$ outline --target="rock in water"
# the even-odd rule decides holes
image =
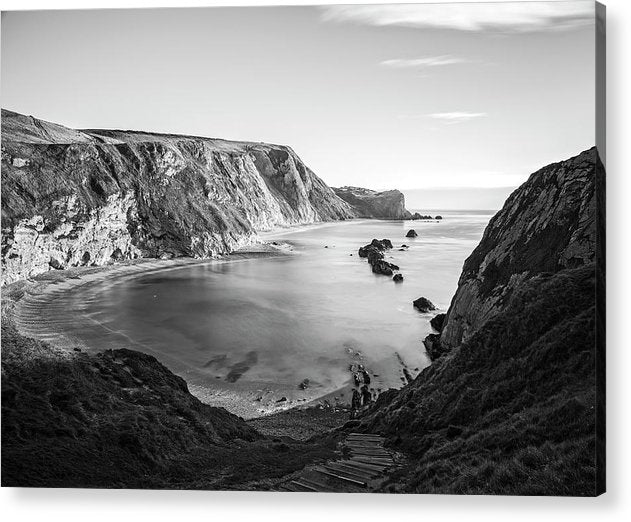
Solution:
[[[406,234],[406,236],[404,237],[410,238],[414,238],[418,236],[417,232],[413,229],[410,229]]]
[[[404,279],[402,274],[395,274],[393,277],[393,281],[397,283],[400,282],[404,281],[402,280]]]
[[[392,276],[394,270],[398,270],[399,268],[398,266],[387,262],[383,260],[379,260],[372,264],[372,269],[373,273],[378,274],[389,276]]]
[[[360,257],[367,258],[369,265],[371,265],[373,273],[390,276],[392,276],[394,270],[399,270],[398,266],[384,260],[384,251],[393,248],[392,242],[388,239],[373,239],[371,243],[359,248],[358,253]]]
[[[436,310],[435,305],[425,297],[420,297],[413,302],[413,306],[421,312],[426,313],[430,311]]]
[[[432,216],[430,215],[421,215],[420,213],[416,212],[411,216],[411,218],[409,219],[416,220],[428,220],[432,219]]]
[[[442,330],[446,314],[442,313],[435,316],[430,320],[430,324],[434,329],[440,333]]]

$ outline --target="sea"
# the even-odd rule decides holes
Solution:
[[[403,385],[430,364],[421,340],[432,331],[429,321],[435,314],[447,311],[465,260],[479,242],[493,211],[433,211],[443,219],[422,221],[354,220],[283,229],[262,234],[264,240],[290,245],[291,255],[250,259],[177,268],[82,288],[64,297],[68,311],[86,324],[76,335],[94,350],[122,347],[148,352],[188,381],[191,391],[207,403],[223,406],[245,417],[253,417],[300,405],[348,403],[354,370],[365,368],[369,373],[374,394]],[[386,253],[386,260],[399,266],[405,280],[396,284],[391,277],[373,274],[366,260],[358,256],[358,249],[373,239],[389,238],[395,247]],[[421,295],[434,303],[438,310],[424,314],[416,310],[411,303]],[[406,238],[408,229],[415,229],[419,237]]]

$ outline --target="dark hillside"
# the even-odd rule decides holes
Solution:
[[[360,430],[386,434],[390,444],[415,456],[411,465],[392,479],[386,489],[400,492],[545,495],[595,495],[595,338],[594,265],[533,278],[514,294],[506,310],[488,323],[469,340],[446,357],[435,362],[399,393],[386,395],[361,422]]]
[[[104,352],[94,356],[79,352],[67,353],[56,350],[44,343],[22,337],[10,326],[2,326],[2,486],[39,487],[162,488],[239,489],[252,481],[258,482],[290,473],[315,460],[331,457],[333,444],[309,444],[264,437],[238,417],[221,408],[207,406],[191,395],[184,380],[174,375],[153,357],[126,349]]]

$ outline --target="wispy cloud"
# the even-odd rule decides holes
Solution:
[[[572,1],[459,3],[427,4],[357,5],[322,6],[323,19],[327,21],[350,22],[378,26],[396,26],[451,29],[465,31],[483,31],[511,33],[570,30],[594,24],[595,12],[594,2],[584,0]]]
[[[443,55],[439,56],[427,57],[422,58],[406,59],[401,58],[397,59],[391,59],[380,62],[380,65],[392,68],[415,68],[419,69],[424,68],[441,66],[464,63],[468,63],[468,60],[450,55]]]
[[[456,123],[460,123],[487,116],[487,113],[479,112],[444,112],[440,113],[434,113],[427,115],[428,117],[452,124]]]

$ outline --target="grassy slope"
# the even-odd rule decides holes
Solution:
[[[513,296],[506,311],[483,327],[467,342],[422,372],[413,383],[398,393],[386,393],[354,429],[385,433],[391,444],[412,454],[411,464],[391,478],[385,490],[403,492],[544,495],[593,495],[595,484],[594,453],[595,449],[594,264],[581,268],[538,276],[527,283]]]
[[[304,444],[287,439],[265,438],[241,419],[222,409],[203,404],[189,393],[185,381],[174,375],[153,357],[129,350],[108,351],[95,356],[79,353],[68,354],[56,351],[47,344],[20,336],[10,325],[2,325],[2,486],[68,487],[191,488],[215,489],[268,488],[273,479],[302,468],[306,464],[333,456],[334,442]]]

